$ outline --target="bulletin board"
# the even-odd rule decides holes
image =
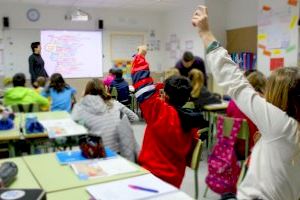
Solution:
[[[111,33],[110,47],[111,49],[111,57],[113,61],[116,60],[131,60],[133,55],[137,52],[137,47],[145,44],[145,38],[144,33]]]
[[[258,19],[258,33],[257,37],[258,45],[257,53],[258,57],[258,64],[257,62],[258,69],[267,75],[269,75],[271,71],[282,67],[293,66],[297,66],[298,56],[298,36],[299,34],[297,26],[299,13],[299,4],[298,0],[288,0],[284,1],[280,0],[271,1],[267,0],[259,0]]]

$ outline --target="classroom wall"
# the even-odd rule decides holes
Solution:
[[[252,26],[256,26],[257,24],[257,18],[258,0],[225,0],[225,6],[226,12],[222,13],[226,19],[226,30],[234,29],[239,28]]]
[[[68,7],[45,6],[25,4],[7,3],[0,3],[0,19],[4,16],[8,16],[10,21],[10,29],[6,30],[4,34],[5,35],[4,40],[10,38],[10,30],[16,31],[31,30],[39,32],[42,29],[79,30],[98,30],[98,20],[101,19],[104,21],[103,44],[104,61],[103,64],[104,68],[103,71],[106,72],[112,67],[110,52],[110,34],[113,32],[132,32],[145,33],[145,39],[147,43],[151,30],[155,30],[156,39],[162,40],[163,32],[163,28],[159,22],[163,14],[159,12],[135,11],[127,10],[119,10],[84,8],[82,9],[91,15],[92,20],[88,22],[75,22],[67,21],[63,18],[69,9]],[[161,71],[162,61],[161,56],[159,56],[160,52],[156,51],[148,55],[149,60],[151,60],[152,71]],[[35,22],[30,22],[26,17],[26,13],[29,8],[37,8],[40,12],[41,16],[39,21]],[[70,79],[66,81],[78,89],[78,97],[81,94],[88,79]],[[31,52],[30,44],[28,44],[28,52],[23,53],[29,56]],[[27,67],[27,59],[25,59],[26,64],[25,67]]]

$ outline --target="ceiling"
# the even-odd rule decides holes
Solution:
[[[158,10],[162,11],[166,10],[170,10],[174,8],[177,8],[184,4],[188,0],[0,0],[0,4],[2,2],[11,3],[32,4],[41,5],[48,6],[46,5],[57,6],[66,6],[75,7],[82,8],[80,7],[103,8],[120,8],[133,9],[154,10]]]

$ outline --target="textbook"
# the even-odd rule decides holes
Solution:
[[[94,199],[109,200],[130,200],[145,199],[162,196],[163,195],[178,191],[178,189],[171,185],[163,181],[151,174],[147,174],[145,175],[137,176],[131,178],[104,183],[87,187],[86,189]]]
[[[82,135],[87,134],[87,129],[83,126],[78,124],[74,121],[71,119],[60,119],[56,120],[52,119],[54,120],[40,120],[40,122],[45,128],[48,134],[48,137],[51,138],[64,137],[69,136]]]
[[[133,172],[138,170],[135,165],[131,163],[125,159],[119,156],[109,159],[100,159],[84,161],[80,162],[72,163],[71,166],[78,178],[82,180],[94,179],[102,177],[104,177],[121,174]]]
[[[83,156],[80,149],[75,151],[66,151],[58,152],[57,151],[56,156],[60,164],[65,165],[63,164],[68,164],[81,161],[84,161],[89,160]],[[99,158],[102,159],[111,158],[117,156],[117,155],[114,151],[110,150],[107,146],[106,148],[105,146],[106,158]]]

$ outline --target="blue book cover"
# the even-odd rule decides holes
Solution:
[[[60,164],[67,164],[75,162],[89,160],[83,156],[80,149],[75,151],[68,151],[58,152],[57,151],[56,156]],[[115,157],[117,154],[113,151],[106,147],[105,146],[106,158]]]

